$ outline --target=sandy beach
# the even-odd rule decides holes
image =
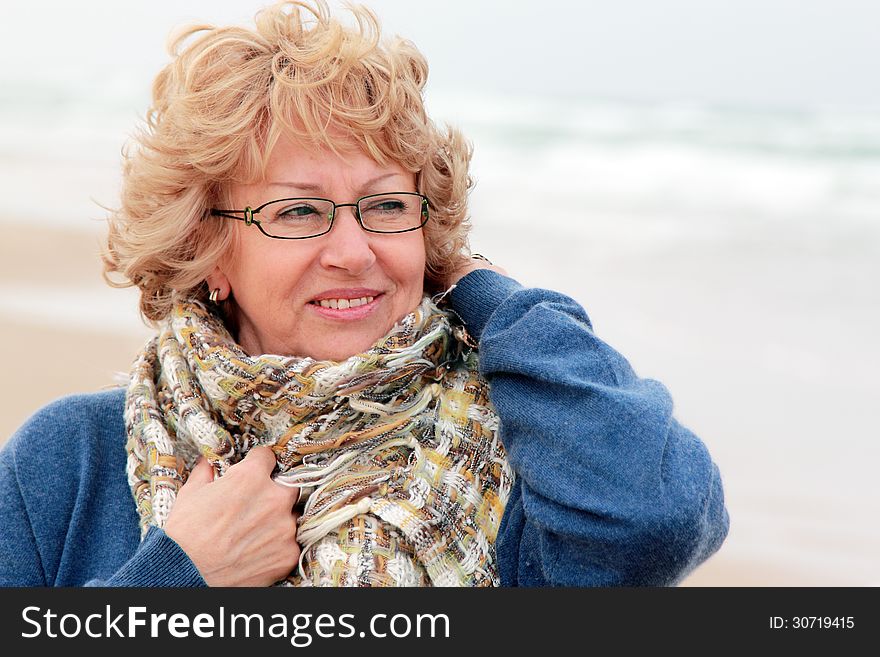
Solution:
[[[4,441],[32,413],[50,401],[64,395],[95,390],[114,385],[117,372],[126,372],[136,352],[149,334],[146,326],[139,326],[130,294],[110,289],[102,280],[99,256],[100,232],[87,233],[48,227],[29,227],[25,229],[7,230],[0,245],[0,310],[3,320],[0,330],[8,372],[16,372],[15,377],[4,377],[4,399],[0,422],[0,435]],[[126,323],[83,321],[90,314],[89,299],[104,298],[108,294],[117,298],[120,305],[129,307],[132,320]],[[75,304],[80,304],[78,319]]]

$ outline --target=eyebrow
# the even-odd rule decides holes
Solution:
[[[322,185],[316,183],[285,181],[270,181],[266,184],[272,186],[294,188],[305,191],[312,192],[320,192],[324,189]],[[390,172],[372,178],[364,182],[360,187],[359,192],[363,192],[382,180],[401,175],[395,172]]]

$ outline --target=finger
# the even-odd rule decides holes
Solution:
[[[188,490],[196,490],[212,482],[214,478],[214,471],[213,467],[204,456],[201,456],[191,471],[181,491],[184,487]]]
[[[292,497],[291,506],[294,507],[298,504],[301,494],[301,489],[298,488],[294,488]]]
[[[287,492],[288,496],[288,500],[291,507],[295,507],[298,503],[301,495],[301,489],[298,487],[273,478],[273,483],[283,490]]]
[[[276,465],[276,458],[274,453],[269,447],[263,446],[257,446],[250,450],[239,464],[248,464],[267,474],[271,474]],[[231,470],[237,466],[232,466]]]

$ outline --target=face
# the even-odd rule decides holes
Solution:
[[[301,240],[279,240],[264,236],[256,226],[234,220],[238,236],[234,251],[222,260],[207,281],[211,289],[220,288],[220,299],[228,297],[238,329],[237,341],[249,355],[270,354],[311,357],[320,360],[342,360],[368,349],[400,319],[417,307],[422,298],[425,263],[425,248],[422,230],[395,234],[368,233],[359,227],[352,207],[338,208],[331,232],[320,236]],[[235,186],[230,189],[234,208],[256,207],[268,201],[291,197],[321,197],[348,204],[368,194],[401,191],[415,192],[415,175],[396,164],[380,165],[358,150],[337,155],[327,150],[307,151],[287,140],[281,140],[272,153],[264,182]]]

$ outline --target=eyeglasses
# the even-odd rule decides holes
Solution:
[[[243,210],[226,210],[212,209],[209,214],[244,221],[246,225],[255,224],[266,237],[278,239],[307,239],[328,233],[332,228],[337,209],[341,207],[353,207],[355,216],[362,229],[368,232],[388,234],[409,232],[420,229],[429,219],[429,202],[426,196],[411,192],[391,192],[365,196],[352,203],[338,204],[328,199],[318,198],[288,198],[271,201],[252,209],[248,206]]]

